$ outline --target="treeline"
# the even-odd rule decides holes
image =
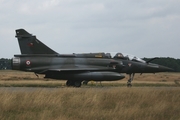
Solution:
[[[156,59],[150,62],[153,63],[161,65],[172,68],[177,72],[180,72],[180,59],[176,59],[167,57],[168,58],[162,58]],[[1,58],[0,61],[0,70],[9,69],[11,69],[11,59],[9,59]],[[143,58],[143,60],[147,61],[153,58]]]
[[[12,69],[11,66],[11,59],[9,59],[1,58],[0,61],[0,70]]]
[[[153,63],[165,66],[173,69],[177,72],[180,72],[180,59],[176,59],[167,57],[168,58],[163,57],[161,58],[156,59],[150,62]],[[147,61],[153,58],[142,58],[146,61]]]

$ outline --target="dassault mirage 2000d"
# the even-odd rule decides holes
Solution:
[[[23,29],[16,29],[16,36],[18,40],[21,53],[20,55],[14,55],[14,58],[12,60],[12,67],[14,70],[18,70],[30,72],[34,72],[36,74],[44,74],[45,78],[49,78],[63,80],[67,80],[66,85],[71,86],[80,87],[83,80],[84,81],[88,81],[92,80],[97,81],[109,81],[120,80],[126,77],[120,73],[126,73],[130,75],[130,77],[127,83],[128,86],[131,86],[131,82],[133,79],[135,73],[150,73],[161,72],[172,71],[172,69],[170,68],[150,63],[151,60],[147,61],[146,62],[139,58],[135,57],[126,56],[121,53],[117,53],[113,55],[110,53],[100,53],[70,54],[60,54],[56,52],[44,44],[40,41],[34,36]]]

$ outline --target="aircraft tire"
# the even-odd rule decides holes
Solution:
[[[81,82],[77,81],[75,81],[74,86],[77,87],[81,87]]]
[[[88,81],[83,81],[83,85],[87,85],[88,83]]]
[[[74,84],[74,82],[70,80],[67,80],[66,85],[69,86],[73,86]]]
[[[132,84],[127,84],[127,87],[132,87]]]

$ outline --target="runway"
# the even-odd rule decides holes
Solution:
[[[110,90],[117,89],[121,90],[123,89],[132,90],[132,91],[136,89],[141,89],[141,90],[145,89],[158,90],[180,90],[180,87],[130,87],[132,88],[124,87],[115,87],[109,86],[111,87],[107,86],[102,87],[100,86],[95,86],[91,87],[87,86],[89,87],[74,88],[76,87],[60,87],[56,88],[42,87],[0,87],[0,91],[3,92],[3,91],[6,92],[33,92],[37,91],[42,90],[50,91],[51,92],[59,90],[59,91],[68,89],[69,91],[69,89],[80,90],[89,90],[87,89],[91,90],[93,89],[98,91],[99,89],[99,91],[104,90]]]

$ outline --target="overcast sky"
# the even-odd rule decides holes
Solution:
[[[21,0],[0,0],[0,58],[12,58],[14,54],[20,54],[19,46],[16,38],[15,37],[15,29],[23,28],[32,34],[36,35],[37,38],[50,47],[61,54],[66,53],[104,52],[123,52],[135,55],[139,57],[167,57],[180,58],[180,0],[33,0],[29,1]]]

